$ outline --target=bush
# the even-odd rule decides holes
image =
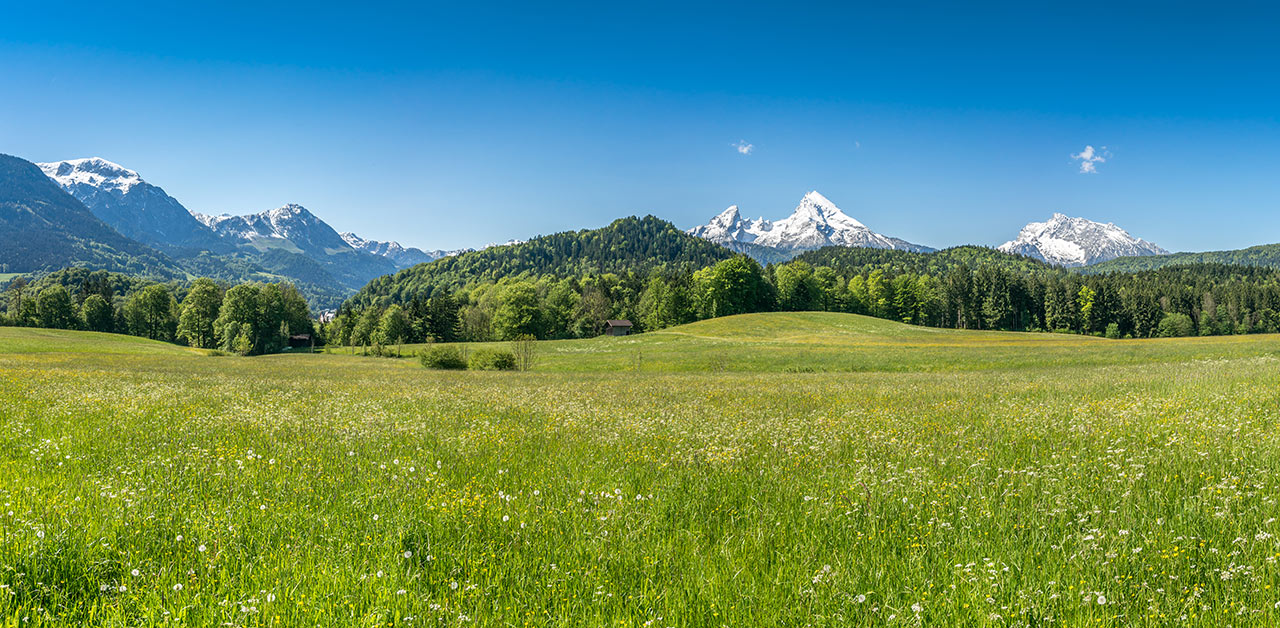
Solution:
[[[469,369],[478,370],[515,370],[517,365],[516,357],[513,353],[505,351],[485,350],[479,350],[472,354],[468,362]]]
[[[434,346],[423,350],[419,354],[419,359],[424,368],[446,370],[465,370],[467,366],[467,361],[460,350],[456,347]]]
[[[1113,322],[1107,325],[1105,333],[1105,337],[1109,339],[1121,339],[1121,334],[1120,329],[1118,324]]]
[[[1161,337],[1184,337],[1193,335],[1195,331],[1194,323],[1189,315],[1181,313],[1169,313],[1159,322],[1157,335]]]

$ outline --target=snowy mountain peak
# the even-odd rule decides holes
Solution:
[[[1004,252],[1025,255],[1054,264],[1071,267],[1088,265],[1124,256],[1158,255],[1168,253],[1164,249],[1154,244],[1133,236],[1113,223],[1102,223],[1055,212],[1047,222],[1031,222],[1022,228],[1017,239],[1002,244],[998,249]]]
[[[759,245],[791,255],[826,246],[866,247],[918,251],[931,249],[875,233],[860,222],[845,213],[830,200],[816,190],[805,194],[788,218],[774,222],[762,218],[752,221],[743,219],[737,205],[731,206],[712,219],[708,224],[690,229],[688,233],[740,250],[746,244]]]
[[[127,192],[134,186],[144,182],[136,172],[99,157],[92,157],[37,164],[47,175],[66,189],[78,185],[83,185],[98,189],[113,190],[123,193]]]

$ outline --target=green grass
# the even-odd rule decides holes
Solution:
[[[69,332],[0,329],[0,625],[795,626],[804,625],[1235,626],[1280,624],[1280,504],[1280,338],[1272,336],[1121,342],[1072,337],[923,330],[853,317],[778,314],[709,321],[659,334],[544,344],[532,373],[431,372],[411,361],[340,355],[213,357],[149,341]],[[882,367],[854,372],[787,373],[795,366],[847,367],[856,356]],[[640,372],[623,371],[632,346],[646,350]]]
[[[806,312],[750,314],[712,319],[661,331],[629,336],[539,342],[538,370],[560,372],[644,371],[649,372],[728,371],[771,372],[958,371],[1142,364],[1193,359],[1280,356],[1280,336],[1231,336],[1179,339],[1112,340],[1078,335],[951,330],[913,326],[875,318],[837,313]],[[462,348],[506,348],[508,343],[463,343]],[[412,357],[423,345],[406,345],[400,348],[401,356]],[[332,348],[330,353],[361,354],[362,349]]]

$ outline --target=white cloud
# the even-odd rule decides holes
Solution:
[[[1079,153],[1072,154],[1071,158],[1080,161],[1079,172],[1083,174],[1097,174],[1097,164],[1106,162],[1110,154],[1104,145],[1100,150],[1096,150],[1092,145],[1086,145],[1085,149]]]
[[[740,140],[740,141],[730,145],[737,150],[737,152],[743,155],[749,155],[754,151],[754,146],[744,140]]]

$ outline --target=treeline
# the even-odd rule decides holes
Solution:
[[[308,305],[299,292],[290,284],[248,283],[230,286],[204,277],[182,285],[154,283],[104,271],[81,270],[63,272],[52,280],[45,278],[33,285],[20,278],[11,281],[5,292],[7,307],[0,319],[0,325],[83,330],[126,334],[246,355],[277,352],[287,346],[291,335],[314,334],[315,330]],[[68,286],[68,280],[75,277],[81,281]]]
[[[393,303],[405,304],[419,296],[429,297],[475,285],[519,278],[536,281],[541,277],[580,278],[610,274],[622,276],[634,273],[644,277],[653,268],[668,265],[702,268],[731,257],[733,253],[717,244],[689,235],[668,222],[652,216],[642,218],[630,217],[619,219],[600,229],[564,232],[538,237],[522,243],[467,252],[416,266],[373,280],[348,301],[347,306],[361,309],[370,306],[381,308]]]
[[[826,310],[861,314],[918,325],[968,329],[1035,331],[1103,335],[1114,338],[1280,332],[1280,272],[1264,268],[1215,265],[1172,267],[1149,272],[1085,275],[1026,260],[983,264],[981,249],[961,256],[975,255],[979,265],[973,268],[960,258],[935,267],[903,265],[900,258],[846,268],[815,266],[804,260],[764,267],[742,255],[696,270],[688,265],[655,267],[648,275],[610,273],[572,278],[527,275],[411,298],[403,302],[359,308],[349,301],[325,334],[335,344],[363,346],[404,342],[509,340],[526,334],[542,339],[597,336],[605,319],[628,319],[642,332],[714,317],[750,312]],[[904,270],[917,266],[933,272]]]

